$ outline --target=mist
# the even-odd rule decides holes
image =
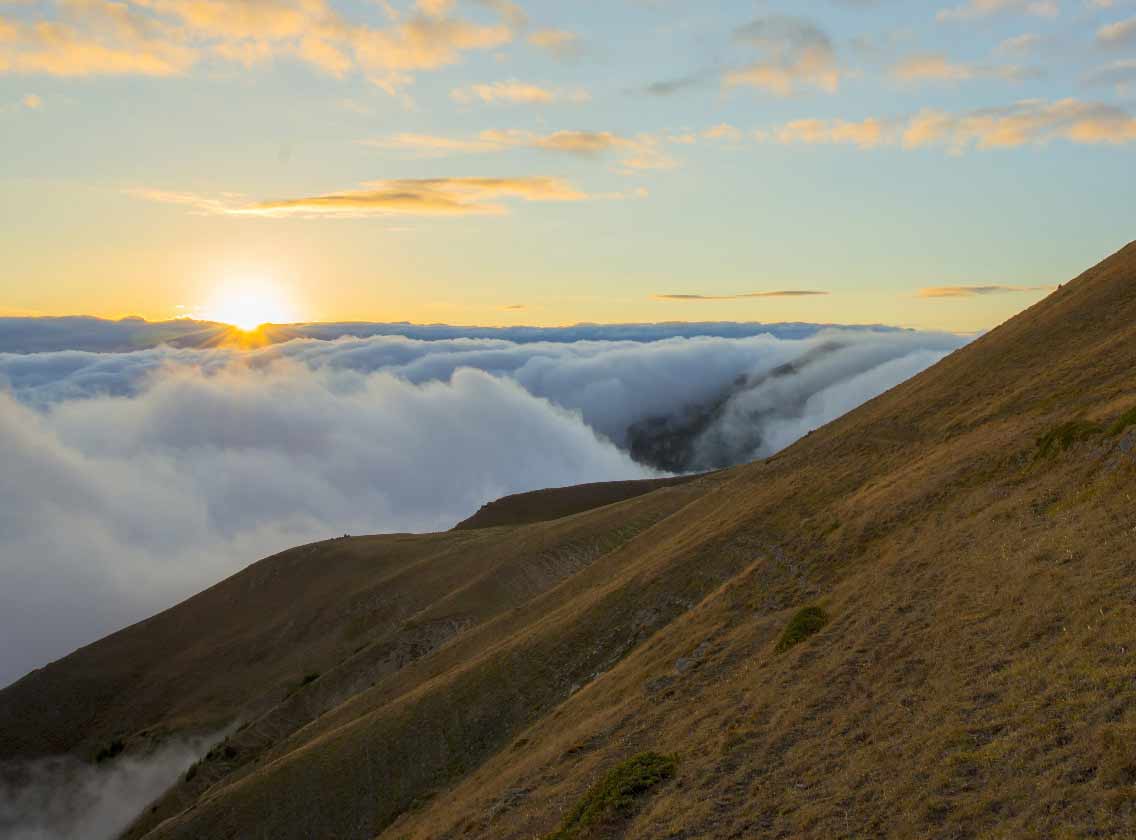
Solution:
[[[119,836],[148,805],[159,797],[222,736],[216,735],[206,738],[183,740],[167,744],[144,756],[120,755],[112,760],[97,764],[87,764],[71,756],[50,757],[27,762],[0,764],[0,835],[9,840],[108,840]]]
[[[122,354],[72,350],[0,355],[0,492],[6,500],[0,515],[0,686],[78,646],[176,603],[262,557],[288,547],[341,534],[443,530],[502,495],[546,487],[710,469],[764,457],[925,368],[963,343],[957,336],[892,330],[799,329],[794,335],[664,337],[656,340],[517,341],[459,335],[427,340],[399,335],[295,339],[255,350],[159,346]]]

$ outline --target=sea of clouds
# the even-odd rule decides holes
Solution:
[[[39,352],[0,352],[0,628],[0,685],[107,633],[161,610],[268,554],[298,544],[341,534],[445,529],[501,495],[539,488],[706,469],[764,457],[925,368],[964,343],[958,336],[889,329],[793,325],[628,325],[506,330],[400,325],[300,325],[259,349],[159,344],[127,352],[90,350],[90,334],[105,346],[146,344],[169,335],[138,322],[95,322],[75,335],[84,349],[67,349],[56,320],[24,319],[0,320],[0,346],[13,350],[18,339]],[[217,336],[181,325],[187,335]]]

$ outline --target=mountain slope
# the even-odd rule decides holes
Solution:
[[[228,745],[160,801],[130,832],[147,837],[530,837],[552,831],[606,771],[644,749],[680,756],[676,773],[615,820],[590,827],[581,836],[669,837],[1037,837],[1130,836],[1136,823],[1136,712],[1128,710],[1136,675],[1136,551],[1136,425],[1110,429],[1136,402],[1136,243],[934,367],[769,459],[558,519],[431,535],[341,539],[271,557],[176,608],[41,669],[0,694],[0,754],[34,755],[70,749],[88,755],[114,736],[138,752],[169,732],[243,723]],[[820,604],[831,619],[818,633],[780,653],[777,640],[796,610]]]

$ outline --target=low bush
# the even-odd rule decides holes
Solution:
[[[1114,436],[1120,434],[1131,426],[1136,425],[1136,407],[1133,407],[1118,417],[1107,429],[1107,433]]]
[[[1051,457],[1069,448],[1074,444],[1101,433],[1101,427],[1083,420],[1073,420],[1062,424],[1050,430],[1037,439],[1038,457]]]
[[[787,624],[777,644],[777,652],[783,652],[803,641],[823,628],[830,621],[827,614],[820,606],[809,606],[798,611]]]
[[[545,836],[544,840],[571,840],[588,836],[596,828],[619,819],[626,819],[633,814],[642,795],[660,783],[673,777],[677,771],[677,757],[651,752],[643,752],[628,759],[613,768],[597,783],[591,787],[564,820],[556,831]]]

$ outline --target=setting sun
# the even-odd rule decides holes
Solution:
[[[288,323],[295,320],[294,310],[279,287],[265,280],[246,280],[226,285],[218,290],[213,301],[203,312],[203,318],[233,325],[243,331],[250,332],[267,323]]]

